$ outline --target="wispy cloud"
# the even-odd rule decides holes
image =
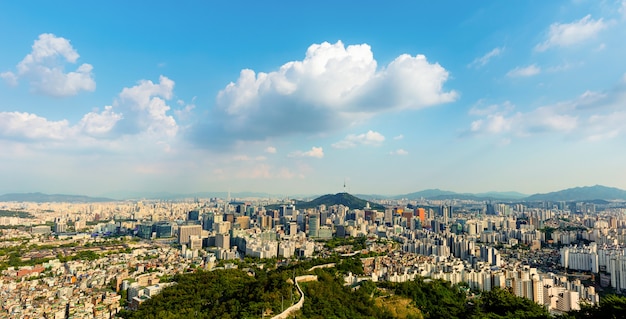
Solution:
[[[307,157],[318,158],[320,159],[324,157],[323,147],[312,147],[311,150],[307,151],[297,151],[291,152],[288,156],[288,157],[297,158]]]
[[[608,26],[601,18],[597,20],[592,19],[590,14],[581,19],[570,23],[555,23],[551,25],[547,33],[547,39],[543,42],[536,45],[534,50],[541,52],[553,47],[565,47],[575,45],[583,42],[595,37],[597,34]]]
[[[334,148],[342,149],[355,147],[358,145],[372,145],[377,146],[382,144],[385,140],[384,136],[378,132],[370,130],[368,132],[361,134],[351,134],[347,136],[342,140],[331,145]]]
[[[4,72],[0,73],[0,78],[1,78],[10,86],[17,86],[18,84],[18,76],[13,73],[14,72],[8,71],[6,72]]]
[[[237,155],[232,158],[235,161],[249,162],[252,161],[264,161],[268,159],[264,156],[261,156],[251,157],[247,155]]]
[[[495,48],[484,55],[473,60],[468,66],[469,67],[479,68],[484,66],[488,64],[492,58],[496,57],[500,55],[505,51],[504,47],[500,48],[501,47],[497,47]]]
[[[613,89],[606,92],[587,91],[573,99],[539,107],[528,111],[516,111],[509,102],[477,110],[470,110],[469,114],[482,117],[471,122],[470,126],[463,135],[478,136],[498,136],[509,141],[513,138],[521,138],[547,134],[558,133],[575,139],[587,141],[600,141],[617,137],[624,133],[623,125],[626,121],[626,113],[621,108],[626,102],[626,78]]]
[[[535,64],[533,64],[525,67],[517,67],[511,70],[507,73],[507,76],[512,77],[528,77],[536,75],[540,73],[542,69]]]
[[[396,150],[395,150],[389,153],[391,155],[395,155],[402,156],[410,154],[408,153],[409,152],[403,149],[398,149]]]

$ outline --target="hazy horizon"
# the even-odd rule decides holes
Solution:
[[[164,196],[196,196],[204,194],[220,194],[225,196],[230,193],[233,197],[242,196],[242,198],[251,197],[256,197],[255,195],[301,198],[310,198],[329,194],[346,193],[357,196],[381,196],[381,198],[408,195],[415,193],[435,191],[450,192],[459,195],[480,195],[498,194],[506,197],[507,194],[512,195],[511,199],[528,197],[533,195],[557,192],[570,189],[600,186],[602,187],[615,188],[607,185],[585,185],[583,186],[575,186],[564,189],[557,189],[546,192],[523,193],[512,190],[473,192],[458,191],[447,189],[428,188],[399,193],[366,193],[352,192],[349,188],[317,193],[272,193],[260,191],[255,191],[243,190],[239,191],[217,190],[204,190],[188,192],[162,191],[151,192],[137,191],[117,191],[99,194],[73,193],[49,193],[37,191],[0,193],[0,195],[21,194],[67,195],[72,196],[86,196],[94,198],[108,198],[118,200],[143,197],[148,198],[158,198],[159,195]],[[617,188],[623,191],[623,189]]]
[[[121,191],[185,193],[222,191],[280,194],[321,194],[341,192],[345,180],[353,194],[404,194],[427,189],[439,189],[461,193],[518,192],[525,194],[545,193],[574,187],[600,185],[626,189],[626,110],[626,41],[626,0],[602,2],[566,1],[508,3],[499,1],[379,4],[372,2],[257,3],[253,2],[128,3],[124,2],[58,4],[45,1],[0,3],[0,28],[11,31],[0,34],[0,164],[0,194],[33,192],[97,196]]]

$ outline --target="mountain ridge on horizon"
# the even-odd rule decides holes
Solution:
[[[423,199],[436,200],[449,200],[453,199],[466,200],[497,200],[520,201],[575,201],[598,200],[626,200],[626,191],[618,188],[599,185],[592,186],[579,186],[551,192],[528,195],[514,191],[505,191],[501,192],[495,191],[479,193],[459,193],[435,188],[399,195],[356,194],[352,195],[360,199],[369,200],[398,200],[402,199],[415,200]],[[227,198],[229,192],[198,192],[185,194],[165,192],[125,192],[132,196],[94,196],[63,194],[47,194],[39,192],[21,193],[8,193],[0,196],[0,202],[106,202],[130,200],[178,200],[192,198],[204,198],[208,197]],[[313,199],[332,194],[320,195],[280,195],[261,192],[231,192],[231,198],[276,198]],[[116,193],[120,195],[124,193]]]
[[[51,202],[87,203],[104,202],[114,202],[119,200],[103,197],[93,197],[84,195],[62,194],[47,194],[39,192],[32,192],[30,193],[9,193],[0,195],[0,202],[34,202],[38,203]]]

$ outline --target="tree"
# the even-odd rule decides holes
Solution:
[[[479,305],[481,313],[474,318],[520,318],[534,318],[538,319],[543,318],[552,318],[549,312],[543,307],[528,299],[516,296],[507,290],[497,287],[494,289],[483,293],[479,300]]]

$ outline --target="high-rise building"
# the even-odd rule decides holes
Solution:
[[[241,229],[249,229],[250,227],[250,217],[246,216],[240,216],[236,218],[236,224],[238,224]]]
[[[235,220],[235,215],[231,213],[228,213],[223,215],[223,221],[231,222],[230,223],[230,224],[234,224]]]
[[[148,222],[138,225],[137,233],[137,236],[144,239],[150,239],[152,236],[153,229],[153,225],[151,222]]]
[[[410,224],[412,219],[414,216],[414,212],[411,210],[406,210],[400,215],[405,218],[407,222],[407,224]]]
[[[230,249],[230,236],[227,232],[226,234],[217,234],[215,237],[215,246],[223,249]]]
[[[156,233],[156,237],[159,238],[164,238],[171,237],[172,235],[172,226],[169,222],[165,221],[161,221],[154,224],[153,225],[152,231]]]
[[[67,225],[64,219],[60,218],[56,218],[55,220],[54,227],[54,232],[58,234],[61,233],[65,233],[67,230]]]
[[[200,212],[197,210],[191,210],[193,211],[189,211],[187,215],[187,220],[190,221],[199,221]]]
[[[272,222],[273,218],[270,216],[264,215],[262,215],[258,217],[259,219],[259,223],[262,230],[265,230],[270,229],[273,227]]]
[[[424,225],[425,221],[425,209],[420,207],[416,209],[416,215],[419,219],[422,225]]]
[[[183,225],[179,227],[179,236],[178,238],[179,244],[189,244],[189,240],[190,236],[201,236],[202,234],[202,229],[201,225]]]
[[[228,221],[216,221],[213,225],[213,230],[217,233],[226,233],[230,231],[231,227],[231,223]]]
[[[292,222],[289,223],[289,233],[287,233],[291,236],[293,236],[297,234],[298,228],[297,223],[292,221]]]
[[[194,250],[201,249],[202,247],[202,238],[199,236],[193,235],[189,237],[189,249]]]
[[[319,235],[320,219],[319,214],[315,213],[313,213],[309,215],[309,226],[308,233],[309,237],[315,238],[319,237]]]
[[[81,218],[77,218],[75,221],[74,226],[75,231],[77,231],[77,232],[86,228],[86,222],[85,220]]]
[[[207,212],[203,214],[202,224],[202,228],[205,230],[213,230],[213,225],[216,218],[221,220],[222,219],[221,215],[214,215],[214,212]]]

